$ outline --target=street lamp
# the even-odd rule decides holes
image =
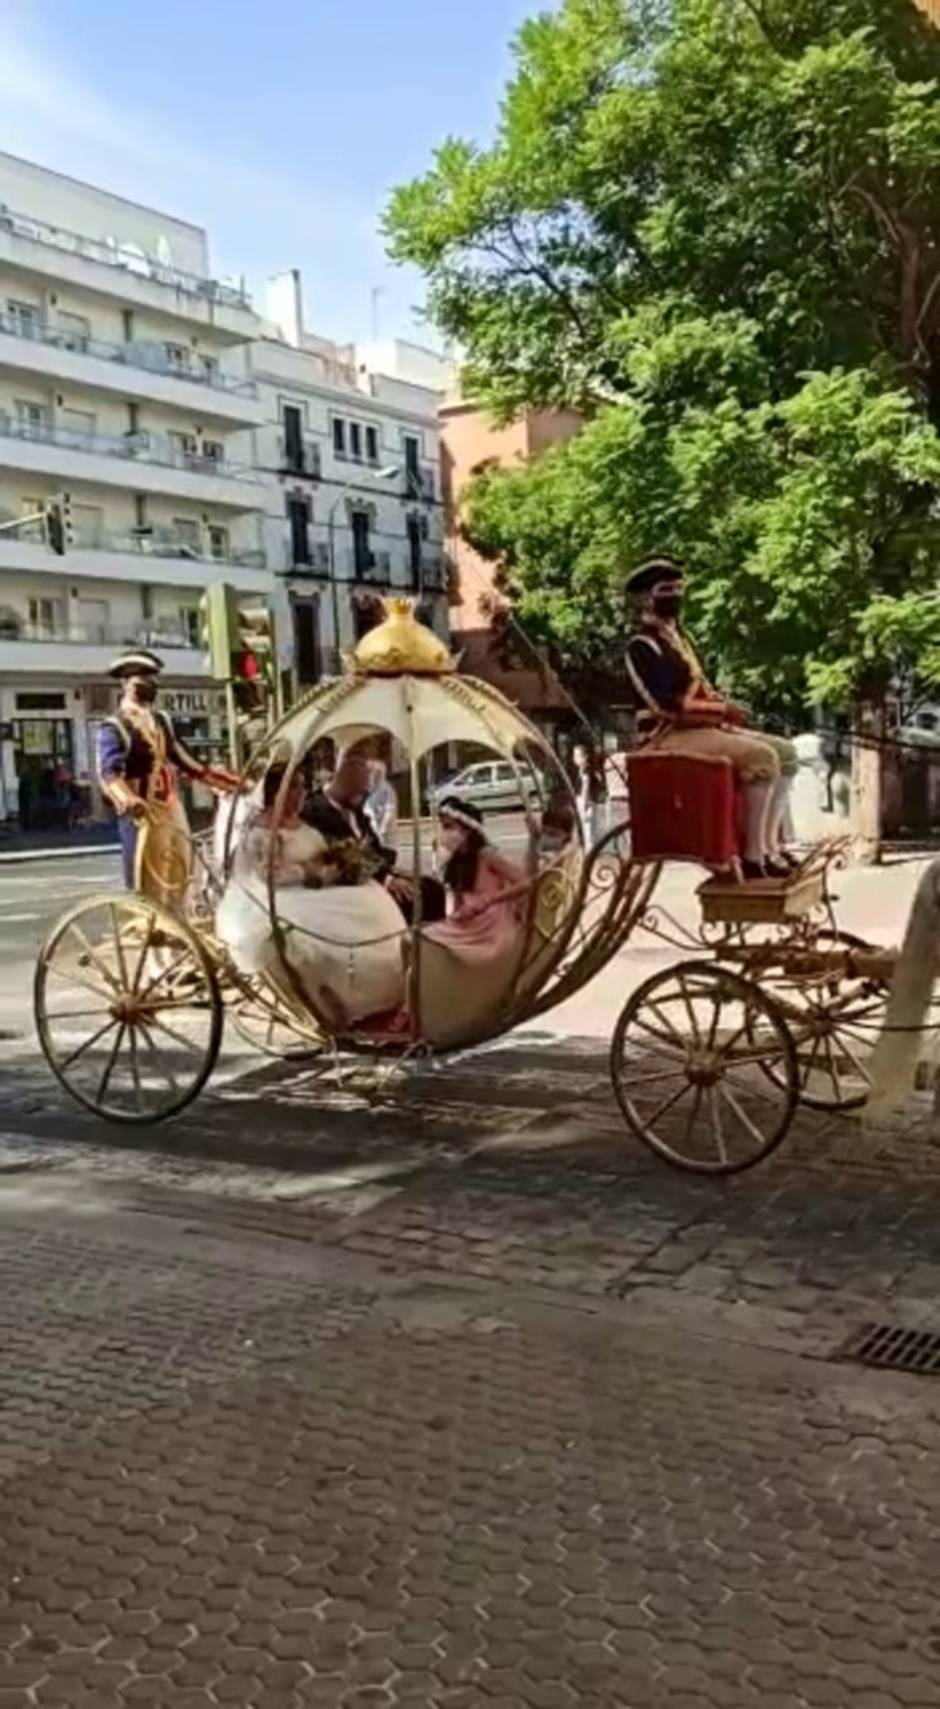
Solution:
[[[334,644],[338,664],[340,643],[340,619],[335,554],[335,515],[338,507],[352,490],[361,488],[359,480],[353,476],[340,490],[331,504],[328,514],[328,550]],[[402,472],[398,465],[388,465],[370,472],[376,481],[388,482],[397,478]]]

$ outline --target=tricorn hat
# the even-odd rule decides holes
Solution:
[[[108,674],[113,678],[122,679],[134,676],[158,676],[163,670],[163,661],[147,648],[132,648],[121,654],[112,661],[108,668]]]
[[[625,583],[625,591],[630,594],[639,595],[652,592],[659,587],[667,587],[684,580],[685,572],[683,564],[679,560],[664,554],[647,559],[634,569],[628,576]]]

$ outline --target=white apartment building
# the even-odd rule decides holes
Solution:
[[[374,347],[339,346],[305,331],[300,278],[291,271],[273,282],[263,336],[252,346],[251,365],[266,423],[256,436],[258,466],[266,478],[265,554],[289,602],[297,678],[301,687],[336,669],[339,656],[374,622],[377,596],[398,592],[414,597],[423,615],[444,638],[447,634],[447,585],[443,547],[438,403],[451,378],[450,365],[434,353],[401,342]]]
[[[86,781],[92,772],[95,725],[113,704],[114,690],[104,673],[112,655],[126,643],[150,644],[166,661],[166,702],[195,745],[222,735],[217,693],[207,681],[198,631],[198,602],[208,582],[221,575],[246,592],[270,588],[264,542],[268,487],[254,466],[254,436],[269,409],[252,377],[248,351],[259,325],[241,285],[212,280],[203,230],[0,153],[0,523],[27,516],[67,493],[75,540],[63,557],[51,552],[38,526],[0,533],[0,816],[16,811],[19,778],[63,763]]]

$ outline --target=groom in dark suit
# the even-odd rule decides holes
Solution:
[[[397,851],[382,844],[365,809],[370,786],[369,756],[363,747],[355,746],[339,752],[334,775],[329,783],[310,793],[300,816],[330,843],[354,841],[368,846],[375,856],[377,880],[386,885],[410,924],[413,916],[415,879],[395,875]],[[427,923],[442,919],[446,912],[444,888],[438,880],[428,875],[420,878],[421,894],[421,921]]]

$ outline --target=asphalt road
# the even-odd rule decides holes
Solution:
[[[122,887],[118,852],[109,849],[93,856],[0,863],[0,1004],[5,1010],[25,989],[38,950],[56,920],[79,901],[94,894]],[[523,857],[526,841],[525,822],[520,814],[491,815],[488,826],[491,839],[510,856]],[[400,829],[401,868],[408,871],[411,865],[411,827],[406,822]],[[424,838],[426,853],[430,859],[430,836]]]
[[[0,964],[4,969],[4,986],[10,969],[22,963],[32,962],[40,945],[57,918],[84,897],[119,887],[121,882],[119,858],[114,851],[106,851],[99,855],[70,859],[33,861],[0,865]]]

